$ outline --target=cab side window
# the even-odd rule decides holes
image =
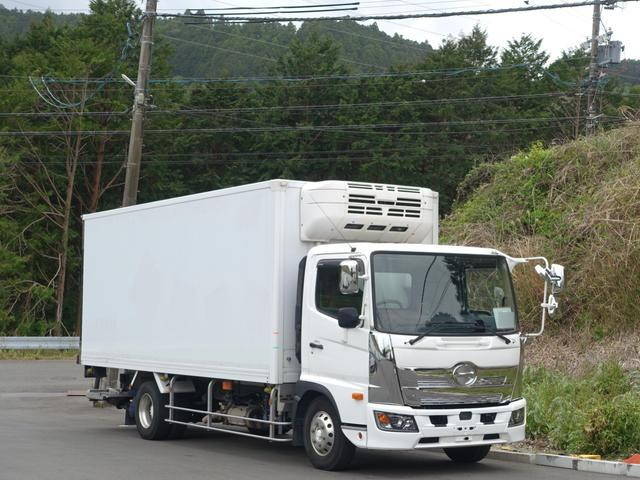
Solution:
[[[360,311],[362,304],[362,297],[363,293],[361,288],[357,293],[349,295],[342,294],[339,289],[340,271],[340,264],[341,260],[326,260],[318,263],[317,270],[316,290],[315,294],[316,308],[321,312],[332,317],[337,318],[338,310],[344,307],[353,307]]]

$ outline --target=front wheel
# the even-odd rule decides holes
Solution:
[[[313,400],[306,412],[304,427],[304,444],[307,455],[315,468],[334,471],[346,468],[352,460],[355,453],[355,446],[342,434],[341,425],[338,413],[325,397],[319,397]]]
[[[444,448],[444,452],[452,461],[460,463],[473,463],[478,462],[485,458],[490,451],[491,445],[482,445],[480,446],[458,447]]]

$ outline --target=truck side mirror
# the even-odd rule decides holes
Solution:
[[[353,307],[343,307],[338,310],[338,323],[341,328],[347,328],[345,329],[356,328],[360,324],[360,320],[358,310]]]
[[[350,260],[343,260],[340,264],[340,281],[339,288],[341,293],[345,295],[357,294],[359,290],[358,273],[358,262],[355,260],[348,259]]]
[[[565,279],[564,268],[562,265],[556,264],[552,264],[549,268],[545,268],[538,264],[535,268],[536,272],[547,282],[551,285],[553,294],[561,291],[564,287]]]
[[[560,291],[564,288],[565,280],[564,266],[557,264],[552,264],[550,268],[550,272],[552,288],[553,292],[556,293]]]

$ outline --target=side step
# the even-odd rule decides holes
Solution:
[[[177,406],[175,404],[175,383],[179,377],[172,376],[169,386],[169,404],[165,406],[169,411],[169,418],[164,420],[169,423],[183,425],[211,431],[222,432],[264,440],[272,442],[292,442],[292,437],[282,435],[278,435],[277,430],[281,427],[291,427],[293,422],[278,421],[276,417],[276,408],[278,392],[278,388],[272,388],[270,393],[269,406],[269,420],[220,413],[212,411],[213,401],[213,394],[212,392],[215,379],[210,380],[207,389],[207,410],[200,410]],[[239,431],[235,429],[222,426],[212,426],[214,417],[249,421],[255,423],[260,423],[269,427],[268,435],[261,435]],[[184,422],[176,419],[174,411],[179,411],[198,414],[206,417],[205,421],[196,423],[190,422]]]

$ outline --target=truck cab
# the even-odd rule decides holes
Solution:
[[[322,390],[335,404],[345,437],[356,446],[371,449],[409,449],[444,448],[454,455],[464,450],[468,458],[484,456],[491,444],[512,442],[524,439],[526,401],[522,398],[522,341],[508,258],[494,249],[408,244],[345,243],[317,246],[310,250],[305,263],[300,315],[300,349],[301,371],[298,394]]]

